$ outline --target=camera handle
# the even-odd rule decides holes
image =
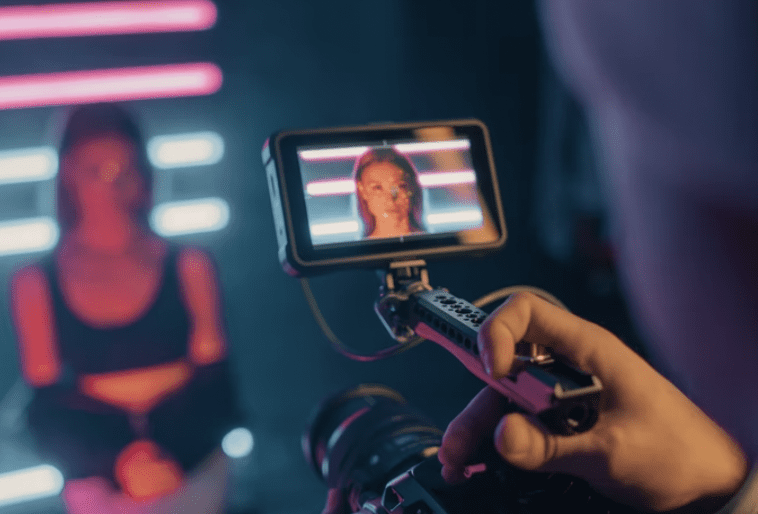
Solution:
[[[392,337],[401,344],[419,337],[437,343],[455,356],[471,372],[528,413],[534,415],[552,432],[565,435],[582,432],[591,428],[597,420],[602,385],[597,377],[577,369],[558,357],[553,356],[547,348],[525,342],[516,343],[516,362],[510,374],[498,380],[486,373],[479,357],[477,339],[479,328],[488,314],[472,304],[451,294],[445,289],[431,287],[425,260],[391,263],[384,275],[374,310]]]

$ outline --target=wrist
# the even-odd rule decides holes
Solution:
[[[696,500],[679,508],[667,512],[664,514],[755,514],[758,503],[754,503],[752,511],[738,508],[743,497],[752,490],[753,497],[758,497],[758,469],[749,467],[747,461],[743,461],[744,466],[736,479],[730,480],[731,485],[724,487],[724,491],[700,497]]]
[[[758,512],[758,466],[754,463],[734,494],[730,496],[729,500],[716,511],[716,514],[753,514]]]

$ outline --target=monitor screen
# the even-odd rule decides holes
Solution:
[[[309,234],[314,248],[326,248],[359,242],[407,241],[456,233],[481,227],[484,217],[471,152],[471,141],[465,137],[440,141],[396,140],[347,145],[298,146],[296,150],[301,176]]]

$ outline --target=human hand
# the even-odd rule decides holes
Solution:
[[[593,428],[581,434],[562,436],[547,432],[535,418],[517,413],[504,415],[504,403],[499,394],[489,387],[480,392],[446,430],[439,453],[445,479],[449,482],[463,481],[463,470],[480,446],[493,436],[496,449],[507,462],[521,469],[569,474],[584,479],[599,492],[612,499],[646,511],[663,511],[696,506],[716,510],[736,492],[746,477],[748,468],[745,455],[735,442],[682,393],[610,332],[563,310],[530,293],[520,293],[512,296],[484,322],[479,332],[478,345],[484,365],[492,376],[499,379],[508,374],[513,362],[515,343],[524,340],[545,346],[577,367],[598,376],[604,387],[599,418]]]
[[[140,439],[127,446],[118,457],[115,464],[115,477],[122,490],[131,498],[137,500],[146,500],[172,493],[181,486],[183,477],[182,470],[176,462],[164,456],[157,445],[151,441],[144,439]]]
[[[342,490],[338,488],[330,488],[328,491],[324,507],[322,510],[321,514],[349,514],[353,511],[350,508],[346,493]]]

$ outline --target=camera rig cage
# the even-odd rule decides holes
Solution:
[[[336,338],[321,315],[305,278],[300,281],[320,327],[341,354],[359,361],[375,360],[399,353],[426,339],[447,349],[473,373],[527,412],[533,415],[554,433],[569,434],[589,430],[597,419],[602,386],[599,379],[552,355],[550,350],[524,341],[516,344],[516,361],[510,375],[496,381],[484,369],[478,355],[477,335],[486,313],[472,304],[430,284],[425,260],[444,257],[477,255],[503,247],[506,231],[488,131],[478,119],[453,121],[371,125],[355,127],[284,131],[273,134],[265,143],[262,152],[273,211],[280,261],[287,274],[303,277],[341,269],[363,267],[384,270],[375,310],[397,345],[371,355],[358,355],[349,350]],[[427,213],[423,231],[402,236],[376,238],[361,231],[361,222],[355,211],[355,203],[345,202],[358,196],[356,163],[366,152],[379,148],[414,156],[410,168],[435,168],[417,174],[418,182],[424,185],[425,208],[433,206],[441,212]],[[447,185],[442,195],[426,191],[439,184]],[[453,220],[452,224],[440,229],[435,226],[436,219]],[[465,212],[467,216],[450,216],[451,209],[456,213]],[[552,295],[540,294],[554,303]]]

